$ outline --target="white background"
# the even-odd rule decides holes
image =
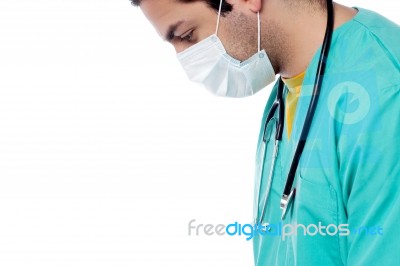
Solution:
[[[175,57],[173,48],[162,42],[138,9],[131,6],[129,0],[29,0],[1,0],[0,5],[0,265],[97,265],[252,265],[252,246],[242,237],[188,237],[188,221],[195,218],[198,223],[212,223],[251,222],[253,194],[253,171],[254,157],[261,116],[270,88],[264,90],[254,97],[238,100],[215,98],[203,89],[188,82]],[[360,1],[339,2],[375,10],[400,24],[398,1]]]

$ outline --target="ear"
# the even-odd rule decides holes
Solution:
[[[261,11],[262,5],[262,0],[244,0],[245,4],[252,12],[256,13]]]

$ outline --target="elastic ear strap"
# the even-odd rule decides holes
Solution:
[[[215,33],[217,36],[219,27],[221,13],[223,0],[220,0],[220,2],[218,14],[216,29]]]
[[[258,11],[257,15],[258,19],[258,52],[260,52],[261,48],[261,25],[260,18],[260,14]]]

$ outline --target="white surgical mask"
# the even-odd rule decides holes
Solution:
[[[196,44],[177,54],[178,59],[190,80],[194,82],[202,84],[210,91],[217,96],[234,97],[238,98],[252,95],[264,88],[275,80],[275,73],[271,63],[265,51],[260,51],[260,18],[258,12],[258,52],[245,61],[241,62],[231,57],[226,51],[221,41],[217,36],[221,12],[222,1],[221,0],[217,21],[216,32],[212,35]]]

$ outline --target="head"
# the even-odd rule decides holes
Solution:
[[[312,7],[320,7],[324,0],[223,0],[219,30],[218,35],[230,55],[243,62],[257,52],[257,13],[260,12],[261,20],[261,48],[266,51],[271,61],[276,73],[279,73],[279,65],[290,49],[291,41],[280,18],[287,16],[289,21],[291,16],[283,14],[287,10],[291,10],[295,13],[307,6]],[[161,37],[173,45],[177,53],[184,51],[185,49],[215,33],[218,10],[221,0],[131,0],[133,5],[140,6],[144,14],[153,25]]]

